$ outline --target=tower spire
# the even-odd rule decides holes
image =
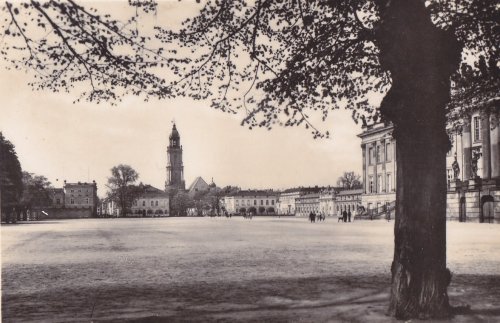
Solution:
[[[182,148],[180,144],[180,135],[176,127],[175,121],[172,119],[172,128],[171,133],[169,137],[169,145],[167,148],[167,165],[166,169],[167,175],[167,179],[165,185],[166,192],[173,189],[184,190],[185,188],[185,184],[183,176]]]

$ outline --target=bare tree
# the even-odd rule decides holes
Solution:
[[[348,189],[358,189],[362,187],[362,185],[360,179],[360,175],[356,174],[352,171],[348,171],[350,172],[344,172],[342,176],[338,178],[337,182],[337,186],[342,187]]]
[[[40,2],[33,0],[22,4],[7,2],[3,10],[7,15],[2,53],[14,66],[36,70],[34,87],[69,91],[77,83],[89,83],[89,90],[82,96],[92,101],[116,101],[128,93],[160,98],[187,96],[197,99],[210,99],[214,108],[233,113],[241,108],[246,114],[242,123],[252,127],[294,126],[302,125],[311,130],[314,137],[329,136],[329,132],[318,129],[311,121],[311,115],[317,113],[325,121],[330,111],[343,107],[350,109],[354,120],[366,123],[382,120],[394,123],[393,137],[398,141],[395,241],[390,313],[400,319],[448,317],[452,312],[446,291],[452,277],[446,266],[446,183],[435,178],[445,178],[445,158],[450,145],[445,129],[450,99],[450,77],[458,71],[462,53],[482,54],[498,63],[498,31],[499,9],[493,0],[399,0],[282,0],[215,0],[205,5],[198,15],[186,21],[179,31],[157,26],[154,35],[143,35],[137,28],[138,14],[122,23],[77,4],[73,0]],[[472,94],[479,103],[462,110],[481,109],[498,114],[498,87],[486,92],[480,85]],[[154,2],[129,1],[141,14],[157,10]],[[367,99],[373,92],[385,95],[379,109]]]

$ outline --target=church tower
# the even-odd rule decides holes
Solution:
[[[169,145],[167,148],[167,165],[166,169],[167,173],[167,179],[165,185],[165,190],[168,192],[174,189],[181,190],[185,190],[185,186],[183,170],[182,153],[182,147],[180,144],[180,136],[178,131],[177,131],[175,123],[173,125],[172,131],[169,137]]]

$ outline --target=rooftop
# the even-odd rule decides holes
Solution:
[[[236,197],[241,196],[239,197],[248,196],[255,196],[253,197],[260,196],[276,196],[277,194],[278,193],[274,191],[256,190],[243,190],[238,192],[237,192],[226,195],[227,196],[234,196]]]
[[[363,189],[352,189],[348,190],[344,190],[340,191],[337,195],[352,195],[361,194],[363,193]]]

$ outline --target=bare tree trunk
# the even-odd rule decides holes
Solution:
[[[393,83],[381,106],[382,117],[393,122],[394,126],[393,136],[397,143],[397,182],[395,236],[395,249],[392,267],[392,286],[389,313],[399,319],[448,317],[451,313],[447,291],[452,276],[446,266],[446,153],[450,146],[446,130],[446,120],[445,107],[450,95],[450,76],[459,66],[461,49],[453,34],[438,29],[432,23],[422,0],[380,0],[381,20],[377,33],[378,45],[381,52],[381,65],[390,72]]]

